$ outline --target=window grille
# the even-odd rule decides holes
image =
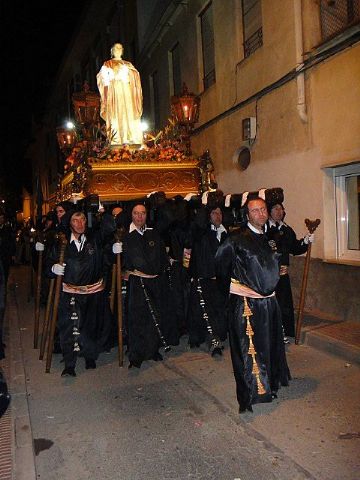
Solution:
[[[360,0],[321,0],[320,7],[320,12],[322,36],[323,41],[330,39],[360,21]]]
[[[214,40],[213,19],[213,15],[212,4],[210,3],[206,8],[200,15],[201,31],[202,48],[203,60],[203,68],[204,76],[203,81],[204,89],[208,88],[215,83],[216,79],[215,72],[215,55]]]
[[[243,27],[244,49],[244,57],[247,58],[260,47],[263,45],[262,16],[261,4],[261,0],[242,0],[242,9]]]

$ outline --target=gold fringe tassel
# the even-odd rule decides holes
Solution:
[[[243,317],[246,317],[247,323],[246,329],[246,333],[249,339],[249,345],[248,354],[252,356],[252,374],[255,375],[256,380],[257,384],[258,394],[262,394],[266,393],[266,392],[261,382],[260,377],[260,372],[258,366],[256,362],[256,356],[257,354],[253,342],[252,338],[254,334],[250,321],[250,316],[253,315],[251,310],[248,304],[246,296],[242,298],[244,298],[244,310]]]

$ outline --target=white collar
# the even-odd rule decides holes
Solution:
[[[77,240],[73,233],[71,233],[70,239],[70,243],[74,242],[76,247],[78,251],[81,251],[83,247],[86,240],[86,238],[85,234],[81,234]]]
[[[268,223],[269,221],[269,227],[276,227],[276,223],[272,218],[269,218]],[[280,228],[279,229],[284,225],[286,224],[282,221],[278,221],[280,222],[277,222],[278,223],[278,227],[276,228]]]
[[[217,227],[213,224],[211,224],[211,230],[216,232],[216,236],[218,241],[220,242],[221,240],[221,236],[223,232],[227,232],[224,226],[221,223],[219,227]]]
[[[264,230],[259,230],[255,227],[249,222],[248,221],[247,225],[250,230],[257,234],[264,234],[267,230],[267,226],[265,223],[264,227]]]
[[[133,222],[130,225],[129,229],[129,233],[133,232],[135,229],[139,234],[143,235],[146,230],[152,230],[152,228],[147,227],[146,224],[141,229],[137,228]]]
[[[80,243],[83,243],[86,239],[86,238],[85,234],[81,234],[77,240],[73,233],[71,233],[70,240],[70,244],[73,241]]]

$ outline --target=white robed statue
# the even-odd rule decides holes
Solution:
[[[141,127],[142,103],[143,99],[142,94],[141,82],[139,73],[131,63],[122,59],[123,47],[120,43],[115,43],[111,49],[111,59],[105,62],[97,75],[97,83],[101,98],[101,106],[100,115],[105,120],[109,139],[112,145],[135,144],[142,144],[143,140],[143,133]]]

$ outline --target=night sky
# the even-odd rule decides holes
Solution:
[[[21,0],[1,1],[1,18],[2,92],[3,117],[1,162],[0,167],[0,196],[5,197],[17,208],[21,208],[21,190],[23,185],[31,191],[31,165],[24,161],[26,150],[31,140],[31,125],[33,120],[40,123],[47,99],[63,57],[78,24],[82,12],[89,0]]]

